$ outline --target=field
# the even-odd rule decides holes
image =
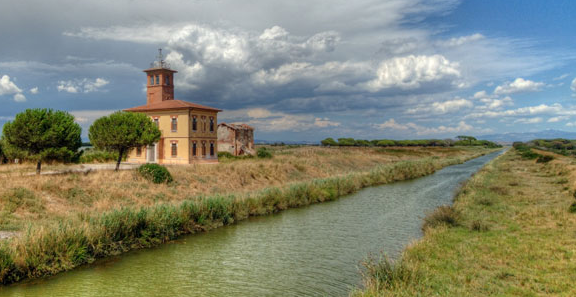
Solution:
[[[2,206],[0,230],[19,232],[17,236],[0,244],[0,283],[7,283],[57,273],[111,254],[117,254],[134,248],[147,247],[175,238],[180,234],[206,230],[251,216],[267,214],[285,209],[333,199],[356,191],[363,187],[427,175],[442,167],[452,165],[494,150],[468,147],[442,148],[360,148],[278,147],[273,149],[273,159],[259,159],[227,160],[215,165],[174,166],[169,168],[176,181],[170,184],[155,185],[140,177],[136,171],[103,171],[86,174],[74,174],[43,176],[26,176],[35,169],[32,165],[8,166],[1,167],[3,177],[0,183],[0,202]]]
[[[457,197],[453,207],[439,209],[425,219],[425,237],[408,248],[401,259],[395,263],[384,258],[368,261],[365,279],[367,290],[352,293],[356,296],[575,296],[576,262],[576,212],[574,191],[576,187],[576,162],[574,158],[557,155],[547,163],[521,157],[517,151],[511,150],[488,165],[472,178]],[[539,154],[554,155],[539,150]]]

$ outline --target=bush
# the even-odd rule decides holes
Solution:
[[[553,160],[554,158],[553,156],[545,155],[540,155],[537,159],[536,163],[547,163]]]
[[[218,158],[227,158],[231,159],[235,158],[235,156],[228,152],[218,152]]]
[[[145,178],[157,184],[164,183],[169,183],[173,181],[173,179],[170,173],[166,167],[156,164],[145,164],[139,167],[138,172]]]
[[[427,215],[424,220],[424,224],[422,228],[424,230],[441,225],[454,226],[459,226],[459,214],[454,208],[450,206],[445,205],[437,208],[432,212]]]
[[[576,213],[576,202],[575,202],[571,204],[569,208],[569,212],[572,213]]]
[[[272,158],[273,156],[271,152],[266,148],[264,147],[262,147],[257,150],[257,156],[260,158]]]
[[[103,150],[91,149],[86,149],[82,155],[80,156],[79,161],[81,163],[97,163],[95,162],[103,163],[108,162],[117,161],[118,157],[118,152],[102,151]],[[123,155],[123,160],[125,160],[127,155]]]

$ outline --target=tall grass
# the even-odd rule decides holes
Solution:
[[[272,187],[249,194],[204,196],[192,197],[176,204],[165,203],[147,207],[124,208],[102,213],[80,213],[76,216],[45,226],[30,226],[24,234],[7,242],[0,243],[0,283],[7,284],[30,278],[40,277],[71,269],[99,258],[133,249],[153,246],[176,238],[180,235],[204,231],[254,216],[270,214],[283,210],[336,199],[365,187],[418,177],[430,174],[442,167],[464,162],[457,158],[446,159],[428,158],[415,161],[404,161],[388,165],[379,166],[368,172],[295,183],[282,187]]]

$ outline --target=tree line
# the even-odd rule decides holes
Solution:
[[[64,111],[48,109],[28,109],[16,115],[14,120],[4,124],[0,141],[0,164],[14,159],[36,162],[36,173],[40,174],[43,161],[77,162],[83,152],[78,150],[82,144],[81,135],[82,129],[75,121],[74,116]],[[119,111],[107,116],[101,117],[94,122],[89,129],[89,140],[98,149],[118,152],[118,157],[116,165],[118,171],[122,159],[132,148],[145,146],[157,142],[160,138],[161,132],[148,116],[144,114]]]
[[[398,140],[384,139],[366,140],[350,138],[339,138],[336,140],[332,138],[327,138],[321,141],[322,146],[340,146],[345,147],[345,146],[368,147],[372,146],[379,147],[440,147],[463,146],[482,146],[492,148],[502,147],[499,144],[485,140],[479,140],[474,137],[462,135],[455,138],[457,139],[431,139],[409,140]]]

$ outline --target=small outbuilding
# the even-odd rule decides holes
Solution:
[[[218,143],[217,147],[219,152],[228,152],[234,156],[249,155],[255,155],[254,140],[254,128],[245,124],[234,124],[220,123],[218,126],[217,136],[218,134]]]

